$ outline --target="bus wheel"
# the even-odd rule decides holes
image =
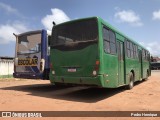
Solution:
[[[147,69],[147,71],[145,81],[147,81],[149,76],[149,73]]]
[[[130,73],[129,81],[130,79],[128,86],[127,87],[129,90],[133,88],[134,84],[134,80],[133,73]]]

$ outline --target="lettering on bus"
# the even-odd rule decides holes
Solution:
[[[21,66],[37,66],[38,64],[38,58],[34,58],[30,59],[32,58],[29,58],[25,59],[18,59],[18,65]]]

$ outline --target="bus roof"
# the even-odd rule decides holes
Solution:
[[[69,23],[77,21],[85,20],[93,18],[96,18],[97,20],[105,25],[120,35],[121,35],[131,41],[139,46],[144,49],[148,51],[147,49],[134,40],[124,34],[118,30],[110,24],[102,19],[102,18],[95,16],[94,17],[90,17],[77,19],[69,21],[59,24],[55,25],[56,26],[57,26]]]
[[[118,30],[110,24],[102,19],[103,18],[98,17],[98,18],[103,24],[108,25],[106,26],[113,30],[117,33],[121,35],[131,41],[139,46],[144,49],[148,51],[146,48],[141,45],[136,41],[132,39]]]
[[[48,33],[46,34],[51,35],[51,31],[49,30],[42,29],[40,30],[29,31],[19,34],[15,34],[16,36],[20,36],[28,34],[38,33],[42,32],[42,30],[48,31],[46,32]]]

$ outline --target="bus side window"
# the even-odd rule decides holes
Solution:
[[[136,59],[136,46],[137,45],[133,44],[133,58]]]
[[[110,40],[110,44],[111,54],[115,54],[116,52],[116,37],[114,33],[115,32],[109,31]]]
[[[116,54],[116,37],[114,32],[104,27],[103,28],[103,36],[104,46],[104,50],[106,53],[115,54]]]
[[[146,51],[146,61],[148,61],[148,51]]]
[[[142,58],[144,61],[145,57],[145,52],[143,48],[142,50]]]
[[[142,58],[142,50],[138,50],[138,54],[139,62],[141,62]]]
[[[127,39],[127,46],[126,44],[127,50],[127,57],[130,58],[131,56],[130,47],[130,43]]]
[[[150,58],[150,53],[148,51],[148,61],[150,62],[151,61]]]
[[[130,44],[130,57],[133,58],[134,57],[133,54],[133,45],[131,41]]]
[[[136,44],[136,58],[138,58],[138,46]]]
[[[103,36],[104,46],[104,50],[106,53],[110,53],[110,45],[109,34],[109,30],[103,27]]]

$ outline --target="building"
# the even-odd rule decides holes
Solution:
[[[155,57],[151,56],[151,62],[160,62],[160,58],[159,57]]]
[[[0,57],[0,78],[8,78],[13,76],[14,66],[14,58],[12,57]]]

